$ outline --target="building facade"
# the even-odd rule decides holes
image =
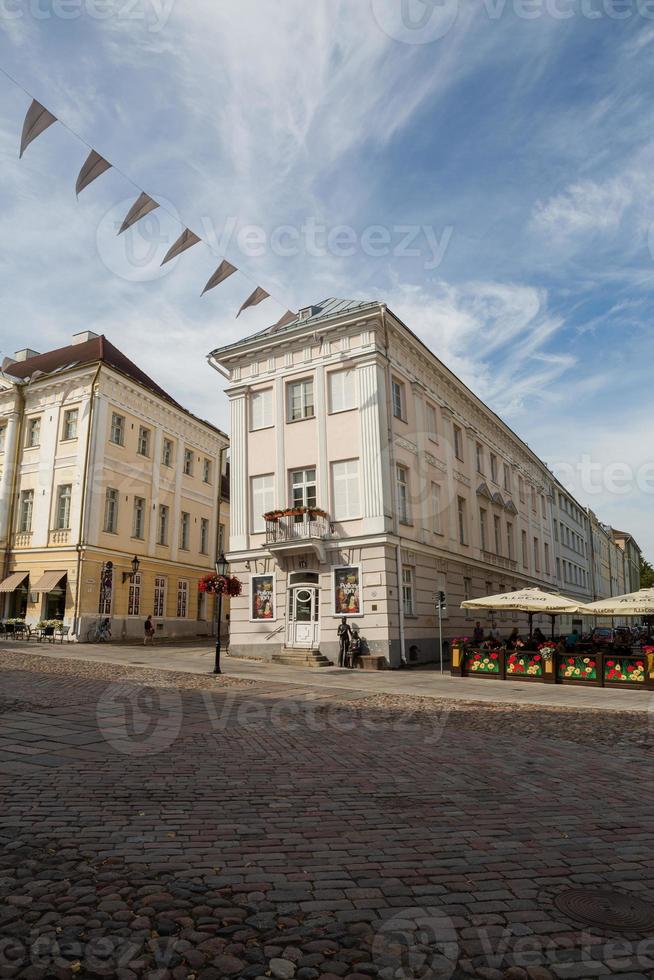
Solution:
[[[145,616],[153,614],[157,635],[168,638],[207,635],[213,631],[213,600],[197,591],[198,578],[214,568],[220,525],[228,527],[228,503],[220,489],[228,441],[223,432],[190,414],[106,339],[87,331],[75,336],[70,346],[43,354],[28,350],[19,352],[0,377],[0,544],[4,564],[0,593],[3,618],[24,618],[30,624],[60,618],[80,640],[98,619],[109,617],[114,638],[141,637]],[[133,572],[133,559],[138,558],[138,572]]]
[[[232,604],[231,652],[270,659],[288,648],[317,649],[333,662],[338,655],[337,627],[342,615],[359,628],[366,649],[392,666],[435,659],[438,647],[436,593],[445,591],[444,636],[450,638],[470,633],[476,619],[504,630],[525,622],[511,613],[474,615],[459,610],[462,600],[530,585],[564,590],[557,578],[556,557],[581,567],[575,589],[588,600],[588,562],[585,543],[579,552],[554,539],[554,514],[558,512],[555,481],[544,463],[383,305],[376,303],[360,304],[331,300],[301,311],[294,320],[213,352],[209,360],[229,381],[227,392],[231,404],[232,478],[230,557],[233,572],[245,582],[244,594]]]
[[[641,566],[641,550],[632,535],[627,532],[613,529],[612,534],[614,542],[624,555],[624,571],[626,587],[625,592],[632,592],[636,591],[640,588]]]

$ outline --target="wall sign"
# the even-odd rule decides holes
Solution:
[[[275,600],[275,574],[254,575],[250,575],[250,621],[272,621],[276,619]]]
[[[335,566],[333,572],[333,615],[338,616],[354,617],[363,615],[363,605],[361,591],[361,574],[359,565]]]

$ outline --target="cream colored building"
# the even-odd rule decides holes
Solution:
[[[188,637],[213,633],[214,602],[197,592],[198,579],[213,568],[221,529],[228,526],[228,501],[221,489],[228,439],[219,429],[189,413],[104,337],[85,331],[74,336],[69,346],[42,354],[29,350],[19,351],[0,377],[0,547],[4,565],[0,593],[0,607],[5,619],[24,616],[29,624],[59,617],[80,640],[100,617],[109,617],[114,638],[141,637],[145,616],[153,614],[159,637]],[[132,575],[132,558],[139,560],[138,574]]]

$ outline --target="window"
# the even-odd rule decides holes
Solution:
[[[453,425],[454,451],[456,458],[462,461],[464,460],[463,451],[463,436],[462,431],[459,426]]]
[[[359,463],[356,459],[332,463],[332,479],[333,515],[335,520],[343,521],[360,517],[359,468]]]
[[[200,525],[200,554],[208,554],[209,530],[209,520],[206,518],[201,518]]]
[[[77,431],[79,411],[77,408],[65,410],[62,435],[62,440],[72,440],[77,438]]]
[[[409,524],[409,513],[408,500],[409,492],[408,483],[409,477],[408,470],[403,466],[397,464],[396,471],[397,512],[400,523]]]
[[[357,403],[356,374],[352,368],[347,370],[335,371],[328,374],[329,410],[333,413],[354,409]]]
[[[179,546],[181,550],[189,550],[190,526],[190,513],[186,512],[181,512],[180,529],[180,542]]]
[[[310,418],[314,416],[313,379],[305,379],[297,382],[292,382],[288,384],[288,421],[294,421]]]
[[[484,463],[483,448],[481,444],[477,443],[475,448],[476,450],[476,462],[477,472],[483,475],[484,471]]]
[[[414,616],[414,596],[413,569],[408,566],[402,566],[402,586],[403,610],[405,616]]]
[[[21,491],[20,498],[19,525],[19,531],[23,533],[32,531],[33,504],[34,500],[34,489],[29,489]]]
[[[186,618],[188,605],[188,580],[179,580],[177,584],[177,609],[176,614],[178,618]]]
[[[155,577],[153,609],[153,616],[159,618],[164,617],[165,613],[166,583],[166,577]]]
[[[151,433],[149,429],[140,425],[139,430],[137,448],[138,454],[148,458],[150,454],[150,443]]]
[[[457,509],[458,521],[459,543],[462,545],[467,545],[467,524],[466,503],[465,499],[461,497],[457,497]]]
[[[392,380],[392,400],[393,416],[404,421],[406,417],[405,388],[403,383],[394,378]]]
[[[124,438],[125,418],[121,415],[117,413],[112,413],[111,419],[110,442],[122,446],[124,443]]]
[[[191,476],[193,475],[193,460],[194,458],[193,451],[189,449],[184,449],[184,464],[183,469],[184,475]]]
[[[535,488],[531,487],[531,507],[533,512],[537,514],[537,494]]]
[[[436,408],[432,405],[426,402],[426,425],[428,438],[432,441],[437,442],[438,440],[438,429]]]
[[[6,425],[0,425],[0,452],[4,452],[5,448],[6,431],[7,427]]]
[[[273,422],[273,388],[266,389],[252,392],[250,399],[250,426],[252,431],[272,426]]]
[[[503,483],[504,487],[507,491],[511,491],[511,473],[509,465],[505,463],[503,466]]]
[[[164,438],[162,448],[162,464],[170,468],[173,464],[173,454],[174,448],[172,440]]]
[[[559,526],[558,521],[555,519],[553,523],[554,537],[555,541],[558,542],[559,540],[559,529],[558,531]]]
[[[432,481],[431,488],[432,531],[435,533],[441,533],[441,507],[440,486]]]
[[[544,495],[541,495],[542,516],[543,520],[547,521],[547,514],[546,499]]]
[[[128,594],[128,616],[139,616],[140,612],[141,582],[141,573],[135,573],[130,582]]]
[[[144,498],[134,496],[132,535],[136,539],[144,539],[145,523],[145,508],[146,502]]]
[[[522,553],[522,562],[524,567],[527,568],[528,566],[528,555],[527,536],[527,532],[523,530],[521,535]]]
[[[494,534],[495,552],[498,556],[502,554],[501,537],[501,520],[499,516],[495,515],[494,518]]]
[[[506,528],[507,538],[507,552],[509,560],[513,560],[514,556],[513,524],[507,522]]]
[[[252,530],[254,534],[265,530],[265,523],[263,515],[274,508],[274,474],[268,474],[251,478],[252,523]]]
[[[218,529],[218,555],[223,555],[225,548],[225,525],[221,523]]]
[[[524,503],[526,499],[525,494],[525,489],[524,480],[522,476],[518,476],[519,498],[520,502]]]
[[[207,458],[204,458],[203,463],[203,482],[207,484],[211,483],[211,460]]]
[[[539,539],[536,537],[534,537],[533,542],[533,546],[534,568],[536,572],[540,572],[540,556]]]
[[[57,502],[55,522],[55,528],[61,530],[70,528],[70,513],[71,505],[72,485],[60,485],[57,491]]]
[[[545,572],[549,577],[550,573],[550,557],[549,544],[546,542],[544,545],[544,560]]]
[[[41,418],[39,417],[29,419],[27,425],[26,444],[27,448],[33,448],[39,446],[40,442],[40,432]]]
[[[118,521],[118,490],[111,488],[106,489],[105,503],[104,526],[104,531],[108,533],[117,533]]]
[[[498,463],[496,455],[492,454],[490,456],[490,473],[492,481],[498,483]]]
[[[293,507],[305,507],[309,508],[317,506],[316,471],[315,467],[291,472],[291,495]],[[301,522],[303,519],[303,515],[295,516],[295,522]]]
[[[480,533],[481,551],[487,551],[487,511],[484,509],[480,509]]]
[[[158,514],[159,518],[158,523],[158,534],[157,543],[164,546],[167,545],[168,539],[169,509],[168,505],[159,505],[159,510]]]

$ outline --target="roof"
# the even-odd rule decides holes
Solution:
[[[286,321],[286,315],[274,324],[256,333],[243,338],[239,343],[246,343],[252,340],[268,335],[284,333],[295,328],[300,325],[316,324],[323,320],[346,314],[362,312],[379,306],[379,301],[369,301],[349,300],[334,298],[328,298],[303,309],[313,311],[307,316],[300,317],[300,312]]]
[[[102,335],[78,344],[69,345],[10,364],[5,370],[6,374],[18,378],[26,378],[38,371],[48,374],[54,371],[100,361],[116,369],[177,407],[183,407],[103,335]]]

